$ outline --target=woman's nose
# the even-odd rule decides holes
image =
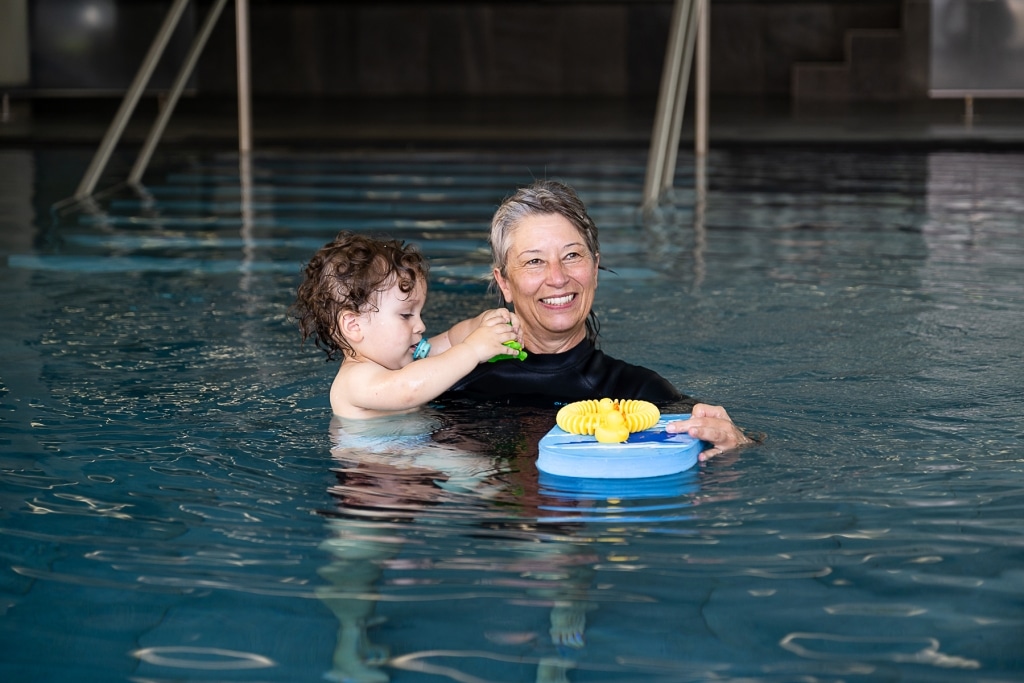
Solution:
[[[555,260],[557,261],[552,261],[548,269],[548,279],[551,284],[558,286],[564,285],[569,279],[566,273],[566,270],[562,262]]]

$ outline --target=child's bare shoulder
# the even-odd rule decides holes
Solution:
[[[371,361],[363,360],[358,361],[346,360],[339,369],[332,384],[331,391],[332,397],[339,393],[349,396],[358,395],[362,389],[376,385],[391,371]]]
[[[342,363],[331,385],[330,392],[330,400],[333,412],[337,415],[352,417],[362,412],[357,406],[358,398],[358,387],[365,386],[365,380],[361,379],[364,363],[349,362],[347,361]]]
[[[362,381],[362,378],[366,376],[366,372],[369,368],[373,364],[346,360],[340,366],[332,384],[332,393],[336,390],[350,385],[358,381]]]

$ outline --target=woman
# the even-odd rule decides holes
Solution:
[[[559,404],[591,398],[643,399],[663,405],[684,398],[674,386],[652,370],[609,357],[596,347],[598,324],[592,308],[597,286],[600,256],[597,228],[573,189],[557,181],[541,180],[518,191],[504,201],[493,216],[490,239],[493,263],[493,278],[503,304],[511,303],[520,323],[527,360],[483,364],[455,385],[448,395],[465,395],[480,399]],[[749,442],[721,406],[693,405],[690,420],[669,423],[668,432],[685,432],[714,446],[700,455],[702,460]]]

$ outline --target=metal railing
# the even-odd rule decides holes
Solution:
[[[681,130],[691,69],[696,51],[695,153],[699,158],[706,154],[708,143],[708,52],[709,0],[675,0],[652,134],[643,194],[643,209],[652,210],[673,185]],[[190,0],[175,0],[73,196],[64,203],[76,203],[91,198],[116,146],[120,140],[130,118]],[[128,178],[129,183],[138,185],[145,171],[227,0],[215,0],[192,43],[165,102],[142,147]],[[245,158],[252,149],[252,131],[248,0],[235,0],[236,45],[238,90],[239,152]]]
[[[643,210],[649,211],[657,206],[660,200],[673,186],[682,124],[692,62],[696,51],[695,134],[695,153],[699,158],[706,154],[708,145],[708,60],[709,0],[675,0],[650,146],[643,195]]]
[[[136,75],[74,194],[67,202],[80,202],[92,196],[98,182],[132,115],[190,0],[174,0]],[[170,90],[167,99],[151,129],[128,178],[129,183],[139,182],[165,129],[227,0],[215,0],[191,46]],[[236,46],[238,81],[239,149],[244,156],[252,150],[251,100],[248,17],[248,0],[235,0],[236,14]]]

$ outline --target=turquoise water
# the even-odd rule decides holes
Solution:
[[[0,350],[0,679],[7,681],[383,681],[1017,681],[1024,675],[1024,254],[1024,156],[997,153],[780,149],[715,150],[701,173],[683,159],[674,204],[645,220],[638,212],[646,155],[629,150],[483,153],[394,152],[257,156],[247,169],[231,156],[178,154],[154,169],[143,192],[117,191],[87,210],[55,214],[52,203],[70,194],[87,157],[54,149],[0,152]],[[550,411],[444,404],[384,428],[400,449],[339,442],[326,396],[334,368],[300,341],[286,314],[303,260],[341,228],[384,232],[419,243],[435,264],[425,319],[431,331],[493,303],[481,279],[487,272],[485,229],[495,205],[516,186],[545,175],[576,185],[601,229],[603,272],[596,302],[607,352],[658,370],[689,395],[721,405],[764,442],[673,477],[621,483],[555,479],[535,470],[536,441],[554,422]]]

